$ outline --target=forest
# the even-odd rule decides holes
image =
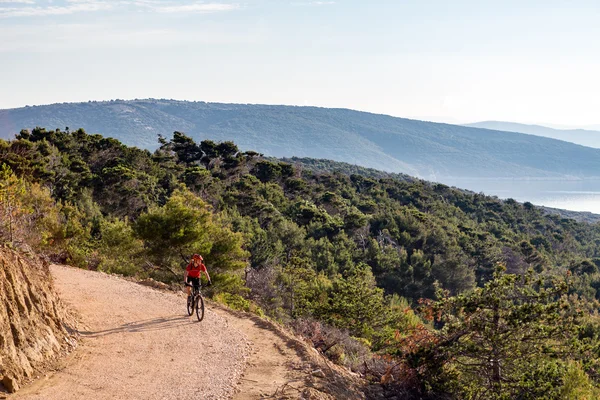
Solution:
[[[54,261],[84,268],[180,285],[186,263],[192,253],[202,253],[215,283],[206,291],[214,300],[282,322],[309,340],[328,357],[407,399],[590,399],[599,397],[600,325],[597,314],[600,295],[600,226],[551,215],[530,203],[521,204],[400,175],[392,175],[356,167],[339,167],[335,162],[305,159],[276,160],[254,151],[240,151],[234,142],[196,141],[179,131],[170,138],[159,137],[159,147],[153,152],[124,145],[117,140],[76,130],[23,130],[11,141],[0,140],[0,240],[9,246],[40,254]]]

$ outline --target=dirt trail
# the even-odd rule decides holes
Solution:
[[[213,306],[208,307],[204,321],[200,322],[184,315],[184,296],[162,292],[108,275],[61,266],[52,266],[51,270],[62,299],[79,313],[84,328],[80,329],[81,341],[79,348],[67,359],[59,370],[23,389],[9,399],[45,399],[49,400],[88,399],[225,399],[245,400],[269,398],[286,383],[301,381],[301,374],[292,367],[302,365],[302,360],[289,343],[259,319],[242,318]]]

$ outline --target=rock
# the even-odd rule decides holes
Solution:
[[[4,376],[1,382],[5,388],[9,393],[13,393],[19,390],[19,385],[16,378],[7,375],[5,376]]]
[[[335,400],[335,398],[330,395],[317,390],[313,388],[306,388],[302,393],[302,398],[308,400]]]
[[[385,391],[383,387],[379,384],[372,384],[374,385],[370,385],[365,392],[369,395],[367,397],[371,399],[378,399],[388,397],[385,395]]]
[[[167,290],[170,288],[167,284],[157,281],[151,278],[147,278],[138,282],[139,284],[150,287],[163,290]]]
[[[66,329],[67,312],[60,301],[54,289],[48,265],[40,260],[6,248],[0,248],[0,304],[4,305],[0,309],[0,381],[8,392],[14,393],[24,381],[35,377],[41,368],[48,367],[48,361],[59,357],[69,348],[74,346],[75,342],[71,340]]]
[[[311,372],[311,374],[312,376],[320,378],[324,378],[326,377],[324,373],[321,369],[318,369]]]

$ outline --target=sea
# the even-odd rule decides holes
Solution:
[[[574,211],[585,211],[600,214],[600,179],[576,180],[540,180],[514,179],[496,179],[492,180],[484,179],[458,178],[460,179],[444,179],[444,184],[483,193],[505,199],[511,198],[520,202],[530,202],[537,205]]]

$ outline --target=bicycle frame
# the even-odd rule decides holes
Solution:
[[[204,317],[204,301],[201,294],[201,285],[193,285],[185,282],[185,286],[192,287],[192,293],[188,295],[187,305],[188,307],[188,314],[190,317],[195,310],[198,318],[198,321],[202,321]]]

